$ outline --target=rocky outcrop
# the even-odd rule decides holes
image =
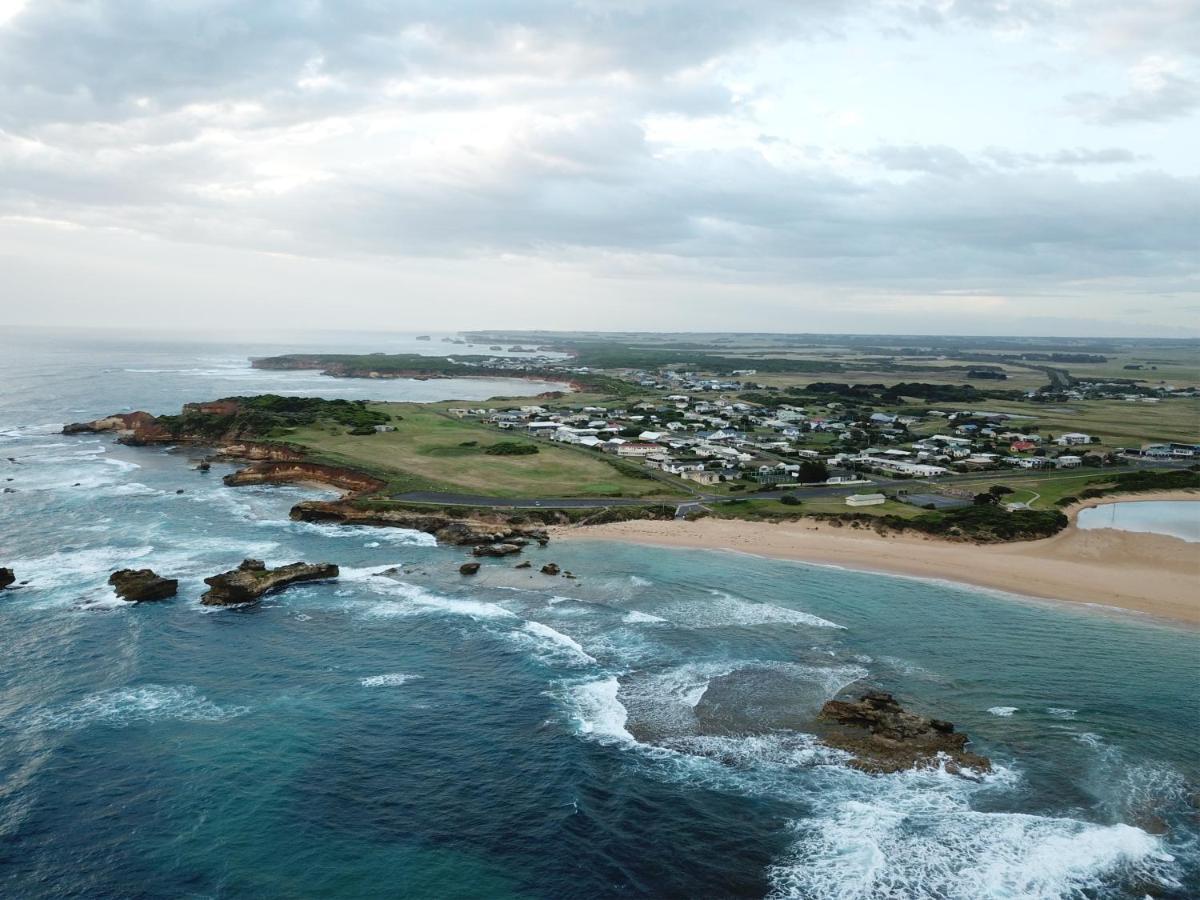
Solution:
[[[290,515],[292,519],[301,521],[368,525],[404,528],[432,534],[443,543],[466,546],[533,540],[543,544],[549,540],[545,528],[510,522],[503,517],[456,518],[443,513],[421,512],[399,507],[391,508],[374,505],[357,505],[351,501],[303,501],[292,508]]]
[[[353,493],[376,491],[385,486],[385,482],[353,469],[299,461],[282,462],[266,461],[257,463],[224,476],[223,481],[228,486],[293,483],[317,483]]]
[[[516,569],[527,569],[532,567],[532,564],[529,560],[525,560],[513,567]]]
[[[135,443],[142,439],[155,438],[170,439],[170,435],[158,424],[156,417],[144,411],[137,411],[128,413],[120,413],[87,422],[73,423],[66,425],[62,430],[62,434],[99,433],[115,433],[119,441]]]
[[[889,693],[874,692],[863,695],[858,701],[831,700],[824,704],[818,718],[833,725],[822,737],[825,743],[854,755],[852,766],[868,772],[881,774],[944,764],[947,771],[957,775],[966,770],[985,772],[991,769],[990,759],[964,749],[969,739],[966,734],[955,732],[953,723],[928,718],[906,711]]]
[[[339,576],[339,567],[330,563],[311,564],[299,562],[269,570],[261,560],[245,559],[237,569],[207,578],[204,582],[211,587],[200,599],[204,605],[235,605],[253,602],[265,594],[282,589],[296,583],[333,579]]]
[[[476,545],[472,551],[473,555],[479,557],[501,557],[513,554],[520,553],[525,542],[507,542],[491,544]]]
[[[555,563],[551,562],[542,566],[541,573],[552,576],[556,576],[560,574],[561,570],[559,566]]]
[[[150,569],[133,570],[123,569],[112,573],[107,582],[113,586],[115,592],[120,598],[129,602],[144,602],[164,600],[177,595],[178,580],[160,577]]]
[[[15,582],[16,578],[12,569],[8,568],[0,568],[0,590],[2,590]]]
[[[477,574],[480,569],[481,564],[477,562],[466,562],[461,565],[459,569],[460,574],[465,576]]]

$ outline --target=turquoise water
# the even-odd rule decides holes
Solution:
[[[1158,533],[1180,538],[1192,542],[1200,542],[1200,501],[1186,501],[1121,501],[1081,510],[1077,519],[1078,527],[1085,529],[1098,529],[1109,528],[1126,531]]]
[[[222,487],[223,465],[203,475],[188,468],[186,454],[56,434],[59,423],[131,406],[164,413],[186,400],[272,388],[337,395],[444,385],[322,381],[307,373],[253,373],[237,361],[258,348],[23,340],[0,353],[0,472],[18,492],[0,495],[0,561],[32,583],[0,597],[0,897],[427,897],[1182,898],[1200,895],[1196,825],[1198,635],[1138,618],[918,581],[720,553],[652,550],[596,541],[529,551],[535,566],[550,559],[581,576],[577,583],[490,563],[473,581],[456,574],[464,553],[408,531],[294,524],[286,510],[309,490]],[[870,687],[892,689],[910,706],[957,722],[998,765],[996,774],[974,781],[932,772],[870,778],[805,733],[811,714],[829,697]],[[248,609],[206,609],[197,603],[202,578],[244,558],[330,560],[344,567],[339,583],[299,587]],[[104,583],[111,570],[144,564],[181,579],[179,598],[135,608],[115,600]]]

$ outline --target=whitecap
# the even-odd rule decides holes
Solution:
[[[422,678],[421,676],[404,673],[387,673],[378,675],[366,677],[360,680],[360,684],[364,687],[393,687],[400,686],[408,682]]]
[[[998,717],[1011,717],[1014,713],[1018,711],[1018,707],[999,706],[996,706],[988,708],[987,712]]]
[[[603,743],[636,744],[635,740],[625,727],[628,717],[627,710],[618,698],[620,685],[616,675],[574,684],[568,688],[566,698],[570,708],[570,715],[579,733]]]
[[[769,624],[785,624],[838,629],[845,627],[809,613],[763,602],[757,602],[722,591],[709,590],[715,600],[692,600],[676,601],[656,611],[671,621],[696,628],[709,628],[735,626],[745,627]]]
[[[250,710],[244,706],[222,707],[210,701],[190,685],[170,686],[147,684],[92,694],[72,704],[36,710],[21,721],[22,726],[30,730],[64,729],[77,730],[95,723],[118,727],[168,720],[214,722],[242,715]]]
[[[552,664],[576,666],[595,664],[596,660],[572,637],[540,622],[530,620],[525,622],[521,631],[511,633],[511,637],[519,643],[529,645],[536,656],[544,661]]]
[[[657,616],[637,611],[631,611],[624,616],[622,620],[625,624],[659,624],[666,623],[667,620]]]

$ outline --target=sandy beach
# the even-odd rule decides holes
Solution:
[[[1066,510],[1072,524],[1060,534],[1045,540],[987,545],[955,542],[911,534],[880,534],[870,529],[839,526],[809,518],[781,524],[713,519],[690,521],[632,521],[580,528],[563,527],[552,530],[554,540],[614,540],[666,547],[739,551],[767,557],[836,565],[854,569],[955,581],[1033,597],[1103,605],[1142,613],[1200,628],[1200,545],[1169,536],[1104,529],[1078,529],[1074,520],[1080,509],[1123,500],[1191,500],[1200,503],[1200,493],[1161,492],[1109,497],[1081,503]]]

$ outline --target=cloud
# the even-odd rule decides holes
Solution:
[[[1122,94],[1114,95],[1097,92],[1077,92],[1066,97],[1074,114],[1096,124],[1109,125],[1144,122],[1158,122],[1187,116],[1200,107],[1200,81],[1188,75],[1184,65],[1177,60],[1151,55],[1129,70],[1130,88]]]
[[[1195,171],[1133,171],[1135,163],[1153,163],[1129,123],[1178,120],[1197,104],[1181,30],[1157,50],[1105,0],[1093,17],[1057,0],[1023,2],[878,0],[856,6],[828,0],[479,0],[470,4],[375,0],[38,0],[0,25],[0,218],[8,223],[61,222],[97,233],[145,236],[192,246],[328,261],[492,272],[497,260],[585,271],[590,277],[873,295],[889,291],[1012,297],[1117,279],[1140,290],[1191,283],[1197,273],[1189,237],[1200,196]],[[1012,50],[1021,63],[1057,57],[1063,36],[1080,29],[1130,77],[1127,93],[1076,92],[1073,113],[1119,130],[1093,148],[1088,124],[1037,119],[1036,102],[981,85],[990,70],[963,35]],[[995,119],[1020,136],[1020,148],[986,145]],[[1163,21],[1173,21],[1169,1],[1149,1]],[[840,128],[833,110],[858,117],[855,128]],[[782,62],[759,68],[766,47]]]

